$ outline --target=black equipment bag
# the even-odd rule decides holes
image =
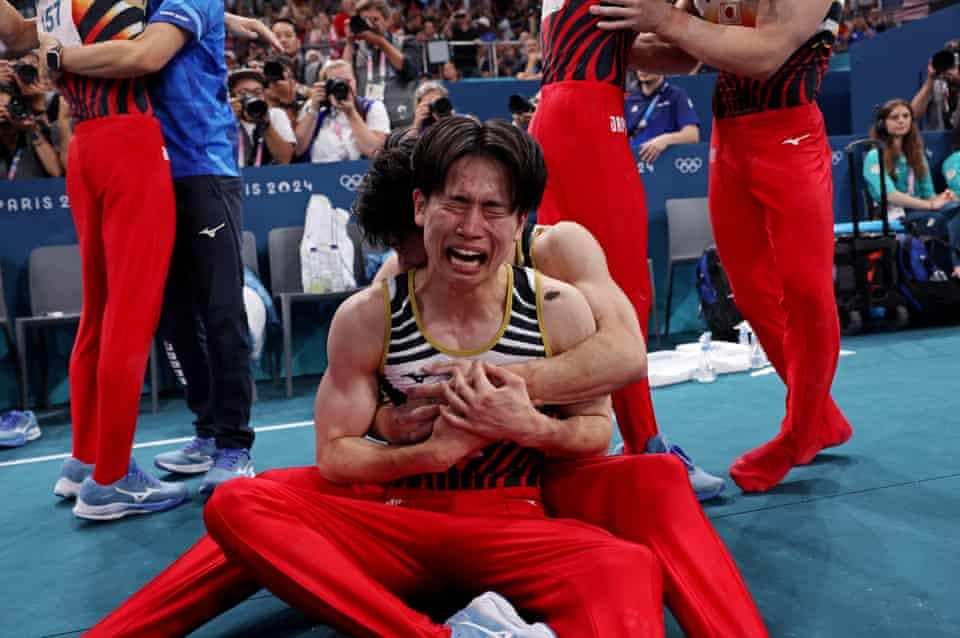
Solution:
[[[714,339],[726,341],[737,341],[737,325],[744,320],[735,304],[732,290],[715,248],[709,248],[703,254],[697,263],[696,273],[697,287],[701,311]]]

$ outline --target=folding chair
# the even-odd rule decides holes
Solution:
[[[260,277],[257,248],[255,235],[250,231],[243,231],[242,238],[241,256],[243,264],[249,268],[258,278]]]
[[[27,337],[28,330],[79,323],[82,303],[82,278],[79,245],[46,246],[34,249],[30,254],[28,262],[28,279],[31,316],[16,318],[15,325],[21,384],[21,400],[24,408],[28,407],[29,397],[28,351],[29,345]],[[155,347],[151,344],[149,365],[152,409],[155,414],[158,410],[158,370]],[[43,404],[48,396],[44,375]]]
[[[713,246],[714,242],[709,216],[707,198],[683,198],[666,200],[669,246],[668,269],[668,283],[664,329],[664,334],[669,335],[672,304],[674,265],[681,263],[697,262],[705,250]]]
[[[0,329],[7,344],[8,349],[12,354],[19,367],[19,360],[18,351],[8,315],[3,284],[2,269],[0,267]],[[17,378],[18,384],[20,380],[18,373]],[[26,408],[22,404],[20,408]]]
[[[273,228],[268,235],[268,259],[270,268],[271,292],[279,302],[283,336],[284,365],[286,380],[286,393],[288,397],[293,397],[292,372],[292,332],[293,322],[292,309],[295,304],[307,302],[315,304],[319,302],[329,309],[331,315],[344,300],[356,292],[359,288],[345,291],[319,294],[303,292],[299,246],[302,241],[304,226]],[[360,231],[356,224],[349,224],[348,231],[354,246],[354,275],[359,286],[365,282],[363,246]]]

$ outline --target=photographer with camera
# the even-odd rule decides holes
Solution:
[[[0,84],[0,179],[16,180],[63,176],[64,172],[59,153],[54,146],[51,129],[46,123],[45,112],[41,118],[35,115],[28,102],[20,93],[16,85]]]
[[[349,21],[349,34],[341,57],[351,65],[356,79],[357,93],[367,99],[382,102],[387,110],[391,126],[395,128],[411,124],[414,115],[410,110],[417,81],[420,75],[421,55],[419,46],[414,38],[407,38],[399,46],[388,31],[392,11],[385,0],[363,0],[357,4],[356,13]]]
[[[276,109],[287,118],[287,125],[292,129],[298,117],[299,112],[307,98],[308,89],[295,81],[293,74],[292,60],[285,56],[279,56],[266,60],[263,64],[263,77],[265,81],[264,97],[271,109]]]
[[[311,88],[309,97],[299,116],[296,129],[297,148],[296,156],[304,161],[319,163],[359,159],[363,156],[372,157],[382,147],[391,128],[390,120],[384,103],[380,100],[357,96],[357,82],[350,64],[343,60],[335,60],[327,63],[320,72],[320,80]]]
[[[231,104],[239,124],[238,131],[237,160],[240,167],[261,166],[290,163],[296,144],[296,138],[288,117],[282,109],[270,107],[264,97],[267,84],[263,74],[253,69],[240,69],[231,73],[229,77],[229,85]]]
[[[960,127],[960,111],[957,107],[960,99],[960,42],[952,41],[947,43],[944,49],[933,55],[928,66],[927,78],[911,101],[912,112],[917,115],[917,119],[924,130],[934,131],[954,129]]]
[[[453,104],[449,98],[449,92],[441,83],[434,81],[426,81],[419,86],[414,95],[414,119],[411,129],[417,135],[440,118],[448,117],[454,114]]]

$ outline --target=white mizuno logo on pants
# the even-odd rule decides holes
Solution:
[[[782,144],[787,145],[799,146],[800,142],[812,136],[810,134],[806,134],[801,136],[793,138],[788,138],[782,141]]]
[[[221,223],[221,224],[213,228],[205,228],[200,230],[198,234],[207,236],[213,240],[218,232],[225,227],[225,223]]]

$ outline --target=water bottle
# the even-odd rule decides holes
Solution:
[[[699,340],[700,346],[700,355],[697,369],[694,374],[694,379],[701,383],[711,383],[717,380],[717,375],[710,359],[710,354],[712,347],[712,333],[708,331],[701,335]]]
[[[752,369],[757,369],[765,367],[769,365],[769,361],[756,335],[752,335],[753,339],[753,343],[750,355],[750,365]]]
[[[738,344],[742,346],[750,346],[750,328],[748,322],[744,321],[739,324]]]

